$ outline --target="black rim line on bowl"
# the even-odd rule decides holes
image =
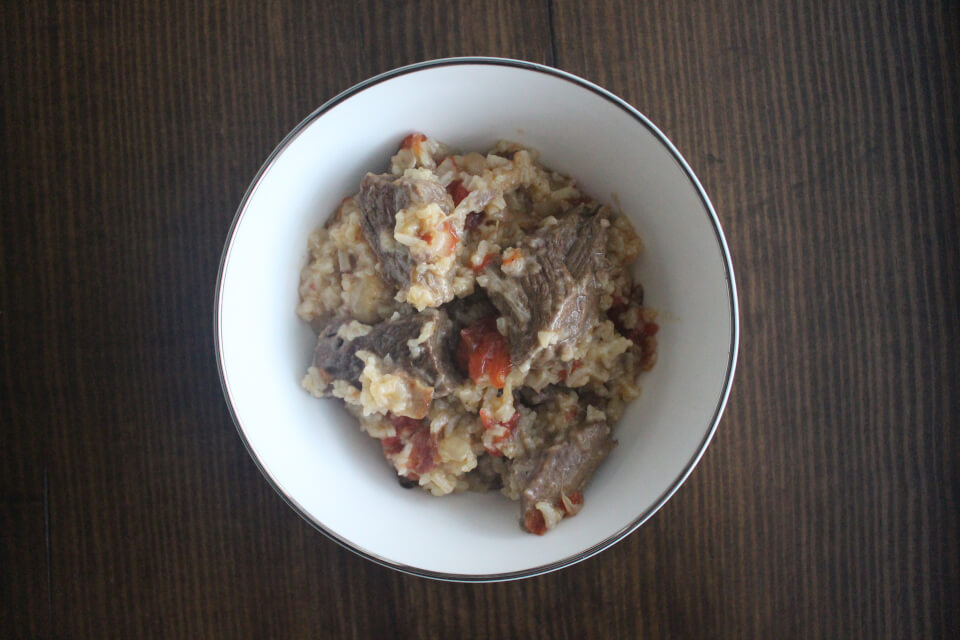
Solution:
[[[698,464],[716,431],[730,393],[739,349],[739,321],[737,292],[730,254],[718,217],[710,200],[692,169],[670,140],[647,118],[634,107],[609,91],[584,79],[564,71],[533,62],[493,57],[463,57],[424,61],[385,72],[355,85],[329,100],[304,119],[278,144],[264,163],[246,191],[231,224],[221,258],[214,301],[215,331],[215,352],[221,384],[229,412],[244,445],[259,470],[282,499],[302,518],[327,537],[343,547],[377,564],[415,576],[455,582],[495,582],[536,576],[567,567],[587,559],[621,541],[649,520],[678,490]],[[725,266],[731,317],[731,334],[728,361],[723,384],[708,431],[694,454],[681,473],[655,503],[631,523],[588,549],[555,562],[520,571],[493,574],[463,575],[431,571],[405,565],[385,559],[342,538],[312,517],[300,504],[285,492],[263,465],[245,434],[240,418],[235,411],[226,377],[221,349],[221,295],[223,279],[236,230],[246,211],[248,202],[279,155],[311,123],[338,104],[372,86],[399,76],[429,68],[454,65],[489,65],[513,67],[548,74],[587,89],[618,106],[649,130],[668,150],[693,185],[706,209]]]

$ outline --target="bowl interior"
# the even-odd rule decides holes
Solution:
[[[568,77],[526,67],[473,63],[430,66],[372,83],[310,117],[273,158],[241,207],[222,269],[217,313],[219,353],[224,384],[242,435],[267,476],[302,514],[335,538],[376,559],[415,572],[472,578],[526,572],[579,559],[611,543],[656,509],[689,473],[708,441],[728,391],[736,346],[735,294],[722,237],[707,204],[687,170],[655,130],[610,97]],[[482,150],[501,138],[514,139],[540,150],[544,165],[574,176],[592,196],[621,206],[643,237],[647,248],[635,267],[649,304],[660,310],[659,361],[645,379],[643,396],[632,404],[616,428],[619,444],[588,487],[584,510],[542,537],[525,534],[518,526],[519,506],[496,493],[455,495],[439,498],[399,487],[375,440],[360,432],[354,420],[334,401],[315,400],[298,386],[311,357],[313,334],[296,316],[298,273],[307,260],[306,239],[346,195],[354,194],[365,171],[383,172],[400,138],[417,130],[464,150]]]

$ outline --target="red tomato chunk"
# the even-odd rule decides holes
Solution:
[[[504,387],[506,378],[511,369],[507,340],[497,331],[495,318],[490,317],[462,330],[458,348],[457,357],[462,368],[468,372],[471,379],[477,384],[483,376],[487,375],[492,386],[499,389]]]
[[[574,515],[578,512],[584,501],[582,493],[579,491],[575,491],[569,496],[566,497],[573,506],[573,510],[568,509],[562,499],[559,501],[557,506],[568,516]]]
[[[450,243],[447,251],[447,255],[452,255],[455,251],[460,239],[459,235],[451,222],[448,220],[443,223],[444,230],[450,237]]]
[[[547,530],[546,523],[543,515],[538,508],[530,508],[524,516],[524,526],[526,530],[537,535],[544,535]]]
[[[460,202],[468,196],[470,192],[465,188],[461,180],[455,180],[448,185],[447,190],[453,199],[455,206],[460,204]]]
[[[407,442],[412,444],[408,460],[408,466],[411,472],[408,477],[413,479],[436,468],[438,453],[436,440],[431,433],[429,425],[424,421],[388,413],[387,418],[396,431],[397,436],[382,438],[381,443],[384,454],[390,456],[399,454],[405,447]]]
[[[417,132],[418,133],[413,133],[405,137],[402,141],[400,147],[402,149],[413,149],[417,151],[420,144],[426,140],[426,136],[424,134]]]
[[[408,436],[423,427],[423,420],[419,420],[404,416],[397,415],[392,413],[388,413],[387,418],[396,431],[398,436]]]
[[[389,456],[391,455],[395,455],[401,452],[405,446],[400,437],[386,437],[381,440],[381,444],[384,454]]]
[[[430,432],[428,427],[419,430],[413,434],[410,440],[413,446],[409,458],[409,465],[416,473],[421,475],[435,469],[437,465],[436,461],[438,453],[437,443]]]
[[[491,254],[486,254],[480,264],[478,265],[471,266],[472,270],[477,273],[482,272],[494,259],[496,254],[490,253]]]

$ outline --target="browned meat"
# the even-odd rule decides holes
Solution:
[[[444,311],[429,309],[418,313],[383,322],[376,326],[366,335],[347,341],[337,335],[338,330],[348,320],[338,319],[328,324],[319,334],[314,356],[313,364],[333,380],[345,380],[356,386],[363,368],[363,362],[355,356],[358,350],[367,350],[383,358],[389,357],[406,371],[434,388],[434,398],[447,395],[460,378],[452,363],[452,355],[456,337],[450,319]],[[420,351],[418,357],[412,357],[408,344],[409,340],[418,338],[424,325],[431,320],[436,320],[436,326],[432,336],[419,346]]]
[[[363,233],[368,243],[379,258],[384,279],[401,289],[410,284],[414,263],[407,249],[394,241],[393,233],[396,222],[396,213],[414,204],[437,203],[446,215],[450,212],[452,200],[442,186],[437,183],[419,179],[403,177],[397,178],[389,174],[379,175],[368,173],[361,182],[358,203],[364,215]]]
[[[486,279],[484,285],[491,301],[507,320],[507,337],[510,343],[511,359],[515,366],[525,362],[539,346],[538,332],[553,331],[558,333],[558,344],[575,340],[596,321],[599,291],[596,276],[599,270],[609,268],[603,255],[606,239],[606,227],[602,222],[604,217],[599,208],[589,209],[582,206],[562,218],[558,224],[536,233],[519,246],[525,260],[522,272],[516,277],[505,274],[500,265],[492,264],[485,269]]]
[[[561,496],[571,497],[582,491],[600,464],[617,443],[612,439],[610,427],[604,422],[593,422],[573,431],[566,441],[553,445],[535,455],[513,461],[508,473],[511,477],[507,479],[508,483],[525,486],[521,496],[521,504],[525,525],[529,530],[532,519],[528,516],[538,502],[547,502],[555,506],[561,505]],[[543,531],[532,531],[539,534]]]

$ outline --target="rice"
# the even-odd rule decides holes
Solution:
[[[308,237],[308,261],[300,276],[298,315],[316,328],[341,319],[336,335],[345,344],[369,335],[374,325],[470,298],[494,285],[487,267],[493,262],[511,283],[538,266],[530,238],[559,225],[562,218],[578,207],[599,206],[606,239],[602,250],[605,268],[594,273],[596,293],[595,321],[574,339],[567,339],[556,329],[539,330],[531,357],[509,365],[498,385],[489,371],[474,377],[472,369],[444,397],[395,359],[364,350],[355,351],[363,369],[355,382],[333,378],[318,361],[309,368],[301,384],[312,396],[341,398],[366,433],[380,440],[384,455],[405,485],[416,484],[435,495],[499,487],[508,498],[520,499],[525,488],[510,471],[516,461],[531,460],[567,438],[584,423],[617,422],[627,403],[640,395],[640,377],[656,360],[655,313],[643,305],[641,288],[633,283],[629,267],[644,247],[628,218],[616,209],[595,204],[573,179],[541,166],[536,151],[508,141],[499,141],[486,153],[455,153],[443,143],[415,133],[390,160],[390,174],[439,188],[451,195],[446,207],[436,202],[414,203],[395,211],[395,225],[374,239],[383,247],[409,255],[414,266],[409,283],[394,285],[364,232],[364,214],[358,194],[344,199],[325,225]],[[534,503],[547,530],[580,509],[583,498],[562,493],[557,500]],[[405,343],[410,359],[421,358],[438,328],[431,322]],[[492,326],[502,336],[508,335],[508,320],[501,315]]]

